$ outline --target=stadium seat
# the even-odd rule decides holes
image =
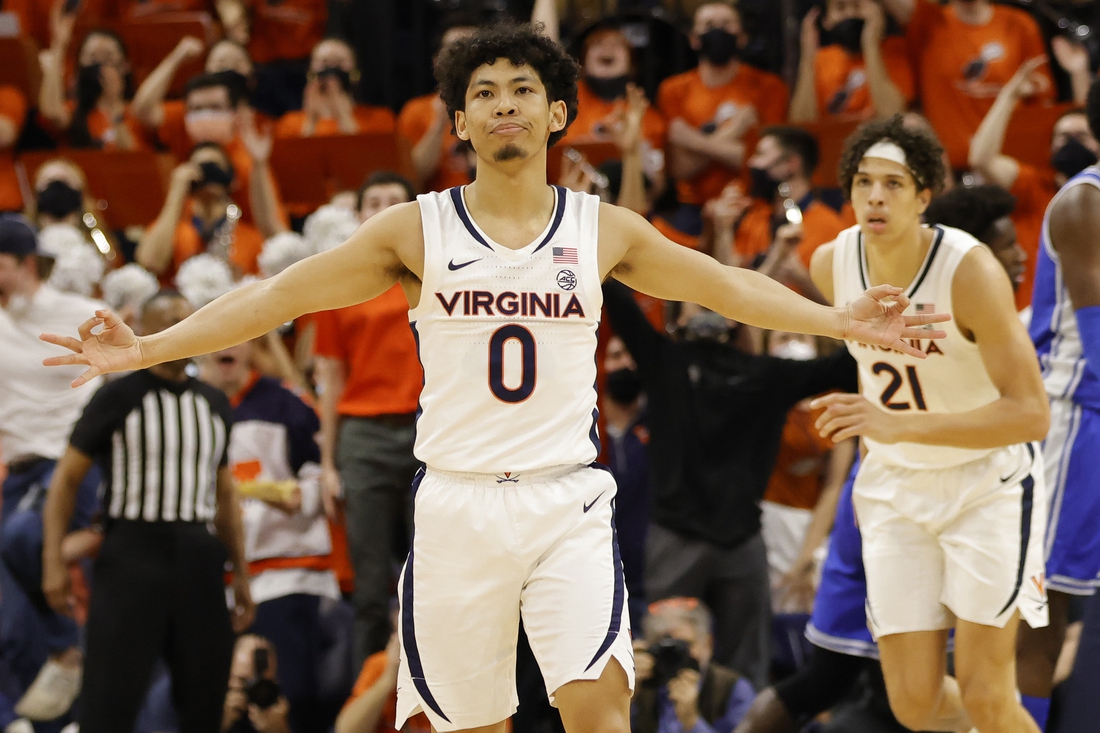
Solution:
[[[221,37],[220,30],[208,12],[180,12],[176,13],[162,13],[142,18],[124,20],[117,23],[116,30],[126,43],[130,57],[135,88],[146,78],[184,36],[194,36],[203,41],[208,48]],[[203,57],[198,57],[185,63],[174,76],[169,92],[170,97],[181,96],[187,80],[203,71]]]
[[[38,59],[38,45],[32,38],[24,36],[16,38],[0,38],[0,85],[12,85],[18,87],[24,94],[30,104],[36,104],[38,97],[39,88],[41,81],[41,71]]]

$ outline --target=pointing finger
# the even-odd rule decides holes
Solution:
[[[947,322],[953,319],[950,313],[928,313],[924,314],[908,315],[904,316],[906,326],[924,325],[943,322]]]
[[[909,327],[902,330],[901,338],[906,339],[941,339],[946,338],[946,332],[941,330],[929,330],[922,328]]]
[[[77,353],[71,353],[47,358],[42,361],[44,366],[49,366],[90,365],[87,359],[83,354]]]
[[[98,376],[102,373],[97,367],[90,367],[70,384],[74,388],[82,386]]]
[[[76,353],[82,353],[82,342],[72,337],[45,333],[40,335],[40,340],[66,348]]]

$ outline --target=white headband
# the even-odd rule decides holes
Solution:
[[[909,168],[904,150],[896,143],[888,139],[883,139],[870,146],[864,154],[863,158],[870,157],[888,160]]]

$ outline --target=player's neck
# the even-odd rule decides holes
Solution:
[[[714,88],[719,87],[728,83],[734,79],[739,71],[740,63],[738,60],[734,59],[723,65],[716,65],[702,59],[698,66],[698,72],[705,87]]]
[[[536,228],[535,235],[547,224],[553,211],[555,195],[546,178],[545,150],[528,159],[511,165],[492,164],[479,159],[476,180],[465,188],[464,196],[467,207],[475,221],[501,245],[518,249],[527,245],[528,241],[506,241],[493,235],[490,229],[494,223],[504,224],[506,229],[512,229],[512,223],[542,221],[542,225]]]
[[[918,226],[914,226],[897,237],[889,239],[863,234],[867,254],[868,274],[871,280],[870,286],[889,284],[904,288],[913,281],[925,258],[934,236],[934,230]]]

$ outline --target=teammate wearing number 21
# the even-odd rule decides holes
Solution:
[[[50,334],[43,337],[75,353],[46,360],[50,364],[86,364],[82,382],[96,375],[217,351],[261,335],[305,313],[344,307],[375,297],[399,282],[406,293],[425,377],[414,452],[427,466],[414,482],[414,541],[400,579],[398,728],[407,716],[422,709],[436,730],[501,731],[517,704],[514,675],[516,631],[521,617],[550,695],[570,733],[594,730],[628,732],[633,663],[622,573],[614,537],[614,480],[593,464],[598,452],[594,354],[603,280],[610,276],[659,299],[695,301],[732,319],[769,329],[823,334],[924,356],[909,340],[946,334],[921,327],[949,319],[935,314],[903,315],[909,302],[900,290],[884,284],[836,309],[816,305],[755,271],[720,266],[715,260],[669,242],[639,216],[586,195],[546,185],[546,152],[576,116],[577,65],[563,49],[528,26],[498,25],[451,45],[436,62],[436,75],[457,135],[470,142],[477,155],[477,182],[390,208],[369,220],[343,245],[300,262],[277,276],[239,288],[160,334],[139,338],[106,310],[79,326],[80,339]]]
[[[845,305],[878,282],[910,283],[905,292],[917,313],[939,309],[952,314],[945,340],[914,339],[924,358],[846,340],[858,365],[862,395],[827,395],[817,428],[838,441],[861,435],[866,452],[853,488],[853,501],[863,541],[869,625],[877,640],[890,703],[899,722],[914,730],[1038,733],[1037,727],[1015,697],[1016,628],[1021,616],[1032,628],[1048,624],[1042,572],[1046,498],[1039,446],[1049,426],[1049,411],[1034,349],[1015,311],[1010,280],[990,250],[964,231],[942,226],[922,227],[920,216],[943,181],[942,149],[930,134],[905,128],[897,118],[863,125],[846,144],[840,167],[840,182],[849,192],[858,223],[815,252],[810,274],[828,300]],[[946,677],[946,645],[950,628],[955,628],[955,678]]]

